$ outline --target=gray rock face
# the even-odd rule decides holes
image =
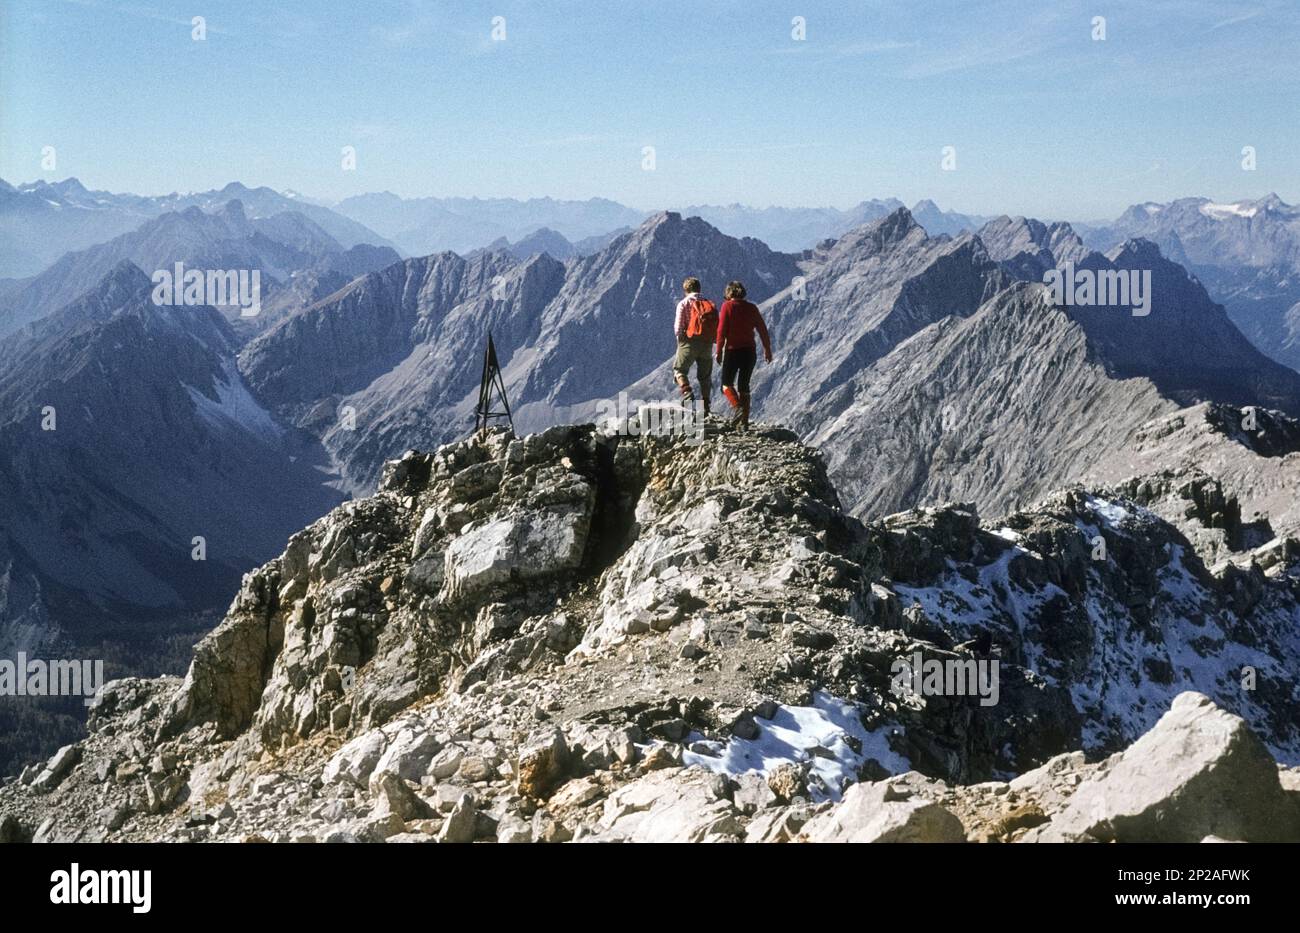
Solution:
[[[861,514],[878,516],[898,509],[955,500],[972,501],[989,515],[1027,504],[1112,458],[1146,422],[1202,400],[1294,410],[1300,405],[1300,378],[1256,351],[1196,281],[1143,240],[1125,243],[1106,256],[1086,251],[1069,227],[1003,218],[986,225],[979,237],[928,238],[904,210],[850,235],[805,260],[803,287],[776,296],[763,308],[785,348],[773,366],[759,369],[756,398],[764,414],[793,424],[827,452],[842,495]],[[1054,308],[1041,284],[1010,284],[1017,278],[1041,283],[1043,271],[1070,262],[1085,270],[1150,274],[1152,308],[1146,316],[1133,316],[1127,306]]]
[[[616,841],[664,843],[733,842],[742,834],[739,813],[729,799],[718,794],[719,787],[705,772],[696,770],[655,771],[615,792],[606,800],[598,831],[590,838],[594,841]]]
[[[31,783],[32,788],[39,792],[47,792],[53,790],[67,775],[71,770],[81,759],[82,749],[76,745],[68,745],[60,749],[48,762]]]
[[[1111,484],[1134,481],[1131,492],[1171,521],[1192,529],[1219,526],[1224,539],[1217,558],[1263,545],[1271,536],[1300,538],[1300,424],[1279,412],[1206,403],[1165,415],[1141,425],[1122,447],[1092,466],[1083,482]],[[1218,484],[1219,508],[1213,506],[1195,492],[1209,482]],[[1174,493],[1168,506],[1161,506],[1162,491]],[[1142,482],[1149,483],[1149,490],[1141,492]]]
[[[1021,217],[1011,218],[1004,215],[988,222],[978,230],[978,234],[992,258],[1002,263],[1015,278],[1041,282],[1046,271],[1066,263],[1076,263],[1084,259],[1090,252],[1068,223],[1058,222],[1049,225],[1033,219]]]
[[[381,761],[385,756],[388,745],[387,738],[383,733],[373,732],[359,736],[347,744],[332,756],[326,765],[321,777],[326,784],[345,779],[358,786],[365,786]]]
[[[854,374],[874,364],[907,339],[949,315],[967,316],[1009,282],[977,238],[967,234],[954,240],[929,237],[904,208],[874,223],[853,231],[823,249],[819,248],[802,264],[802,281],[780,292],[762,307],[770,328],[778,335],[780,352],[772,367],[760,367],[755,398],[765,416],[777,416],[798,429],[810,429],[841,412],[842,407],[826,399]]]
[[[829,463],[846,500],[864,515],[879,516],[913,506],[953,501],[972,501],[986,514],[995,515],[1026,504],[1063,485],[1120,446],[1140,424],[1178,408],[1145,379],[1114,381],[1095,357],[1086,336],[1063,311],[1051,308],[1038,287],[1022,285],[1002,293],[966,318],[948,320],[928,328],[853,377],[827,402],[827,416],[813,429],[809,439],[829,452]],[[881,451],[879,456],[862,457],[863,450]],[[1070,424],[1070,432],[1057,430],[1060,424]]]

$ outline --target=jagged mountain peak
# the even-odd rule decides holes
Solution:
[[[80,181],[75,177],[71,176],[61,181],[51,184],[49,187],[61,194],[88,194],[89,192]]]
[[[135,292],[150,285],[151,281],[150,277],[133,262],[128,259],[123,259],[114,265],[96,287],[97,291],[107,288],[116,288],[124,292]]]
[[[833,261],[843,261],[895,250],[904,244],[914,245],[929,238],[923,227],[917,223],[912,214],[906,207],[898,207],[889,214],[850,230],[835,240],[821,243],[814,252],[814,256]]]
[[[1158,245],[1149,239],[1142,237],[1135,237],[1127,240],[1112,249],[1105,254],[1108,260],[1118,266],[1132,268],[1145,264],[1149,267],[1154,266],[1165,266],[1170,263],[1163,255]]]
[[[915,220],[912,212],[905,207],[899,207],[887,216],[876,221],[867,228],[872,231],[871,236],[882,244],[902,242],[920,227]]]
[[[1288,217],[1294,216],[1297,211],[1296,206],[1286,203],[1276,192],[1272,192],[1267,195],[1253,202],[1253,206],[1260,210]]]

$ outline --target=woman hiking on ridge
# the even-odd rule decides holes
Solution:
[[[765,322],[757,306],[746,300],[746,289],[740,281],[732,281],[726,287],[717,330],[716,359],[721,366],[722,393],[736,410],[736,421],[743,431],[748,429],[751,403],[750,380],[757,361],[757,355],[754,334],[756,330],[763,345],[765,362],[772,363],[772,353],[769,335]]]

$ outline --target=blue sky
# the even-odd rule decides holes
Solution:
[[[607,197],[646,209],[700,202],[847,206],[870,197],[929,198],[956,210],[1084,219],[1112,216],[1130,203],[1196,194],[1228,201],[1272,192],[1300,201],[1300,5],[1290,0],[1044,0],[893,2],[568,0],[235,2],[231,0],[0,0],[0,176],[12,182],[77,176],[90,187],[150,194],[208,189],[235,179],[330,199],[381,189],[405,195]],[[41,149],[56,147],[57,168],[41,172]],[[1258,169],[1243,172],[1241,149],[1255,146]],[[206,41],[191,39],[193,15],[207,19]],[[341,168],[343,146],[356,147],[356,171]],[[956,147],[956,171],[940,167],[944,146]],[[644,146],[655,147],[655,171],[641,168]],[[1105,16],[1106,40],[1092,39],[1095,16]],[[496,16],[505,17],[505,41],[490,37]],[[806,22],[806,40],[791,38],[796,15]]]

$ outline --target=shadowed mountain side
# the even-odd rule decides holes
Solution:
[[[55,315],[0,342],[0,483],[9,504],[0,518],[0,535],[20,564],[50,587],[75,592],[103,616],[54,620],[75,641],[76,629],[129,615],[129,607],[182,612],[223,603],[245,568],[279,547],[293,528],[341,501],[321,468],[326,459],[318,445],[285,432],[247,392],[234,366],[235,335],[213,308],[157,306],[150,299],[151,283],[141,270],[123,261],[90,293]],[[195,537],[203,538],[204,559],[195,560]]]

